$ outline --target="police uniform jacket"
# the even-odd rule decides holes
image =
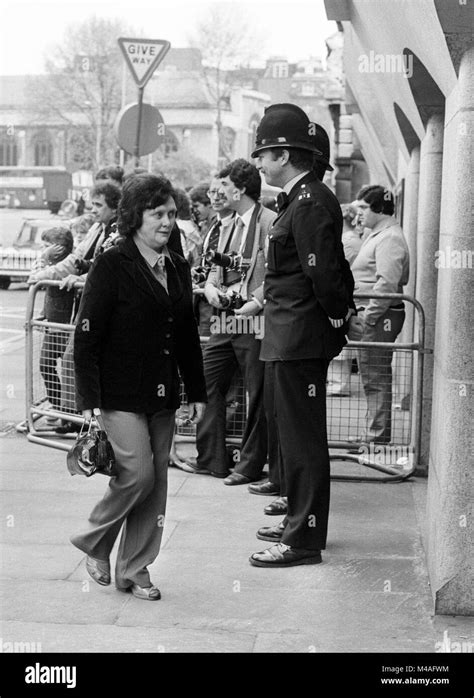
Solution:
[[[350,307],[354,307],[352,297],[354,282],[350,268],[345,258],[341,241],[343,223],[341,210],[335,195],[312,173],[308,173],[294,185],[288,196],[288,205],[279,213],[270,232],[267,259],[267,269],[264,285],[265,329],[260,358],[267,361],[319,358],[331,359],[339,354],[346,342],[347,322],[338,328],[332,326],[329,317],[335,320],[345,318]]]
[[[189,266],[183,258],[170,250],[171,261],[166,259],[168,293],[156,279],[132,239],[126,238],[98,257],[89,271],[80,306],[74,340],[74,358],[76,381],[76,401],[78,410],[100,407],[107,409],[146,413],[152,413],[165,408],[176,409],[180,404],[180,387],[178,369],[184,382],[188,400],[194,402],[206,402],[206,392],[198,331],[192,308],[192,287]]]

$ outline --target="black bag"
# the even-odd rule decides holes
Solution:
[[[67,455],[67,466],[71,475],[80,474],[89,477],[96,473],[100,473],[110,477],[116,476],[118,472],[115,461],[115,457],[113,449],[108,439],[101,417],[98,415],[92,418],[88,425],[88,430],[84,434],[84,423],[74,445],[69,451]],[[91,422],[95,420],[95,425]]]

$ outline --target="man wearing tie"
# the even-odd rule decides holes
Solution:
[[[220,187],[225,194],[227,207],[236,212],[235,225],[232,229],[223,230],[219,238],[218,253],[237,255],[241,262],[230,268],[214,264],[205,287],[206,298],[216,310],[211,320],[211,336],[204,350],[204,368],[209,402],[205,417],[197,429],[196,443],[198,455],[195,467],[197,472],[224,478],[227,485],[245,484],[260,479],[267,457],[267,429],[263,406],[263,385],[264,365],[259,359],[261,341],[258,337],[262,317],[266,238],[275,214],[258,203],[261,191],[261,179],[257,169],[243,158],[231,163],[219,173]],[[236,367],[240,367],[248,397],[248,415],[240,452],[240,460],[230,476],[225,441],[226,409],[225,398]],[[241,299],[237,306],[226,307],[230,298],[237,296]]]
[[[291,104],[279,104],[268,107],[257,130],[255,150],[252,154],[267,183],[284,189],[278,199],[279,213],[270,232],[265,280],[265,333],[260,357],[265,363],[265,411],[275,419],[280,460],[282,488],[288,499],[287,515],[280,525],[259,529],[256,537],[272,542],[272,546],[251,556],[250,564],[261,567],[283,567],[321,562],[321,551],[326,546],[330,480],[326,420],[326,402],[325,387],[328,362],[343,349],[349,319],[355,311],[352,297],[354,281],[341,244],[342,222],[341,209],[334,195],[319,179],[314,167],[315,156],[322,157],[323,153],[315,144],[316,126],[298,106]]]
[[[212,263],[206,260],[206,254],[211,251],[216,252],[220,235],[227,235],[232,229],[234,224],[235,212],[227,206],[225,194],[221,188],[220,181],[217,177],[213,177],[207,195],[211,203],[212,208],[215,214],[211,220],[209,229],[204,237],[202,251],[201,264],[191,270],[194,284],[194,309],[199,328],[200,336],[209,336],[210,318],[214,311],[204,295],[204,288],[211,269]]]

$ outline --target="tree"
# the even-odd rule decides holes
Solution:
[[[153,170],[156,173],[161,173],[171,180],[173,185],[184,188],[190,187],[204,181],[210,181],[212,168],[207,162],[196,156],[192,152],[182,147],[179,151],[171,153],[165,158],[162,149],[158,149],[152,156]]]
[[[102,164],[115,161],[118,149],[113,132],[113,124],[121,105],[122,73],[123,59],[116,39],[121,36],[134,35],[132,29],[119,20],[90,17],[80,24],[70,26],[62,43],[55,45],[47,55],[45,64],[47,75],[45,80],[33,88],[32,101],[37,115],[50,120],[52,116],[68,127],[69,145],[72,152],[68,160],[80,167],[96,169]]]
[[[232,157],[229,141],[222,120],[223,111],[230,108],[230,87],[226,79],[226,71],[247,64],[262,51],[263,40],[255,27],[251,27],[244,17],[241,6],[237,3],[213,3],[209,9],[209,13],[197,24],[194,34],[189,37],[190,45],[200,50],[203,58],[203,70],[207,88],[216,110],[216,122],[219,144],[219,165],[223,164],[222,160],[228,162]]]

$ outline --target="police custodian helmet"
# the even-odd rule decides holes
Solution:
[[[313,152],[315,159],[326,164],[328,169],[332,169],[329,164],[329,141],[326,131],[320,126],[311,122],[305,112],[295,104],[287,103],[271,105],[265,109],[264,115],[257,128],[255,148],[251,154],[252,159],[256,157],[260,151],[270,148],[297,148]]]

